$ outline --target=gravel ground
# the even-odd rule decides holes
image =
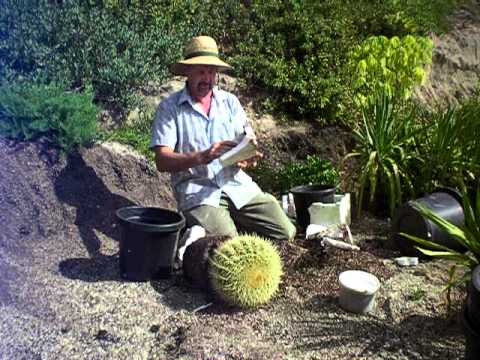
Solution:
[[[285,264],[285,275],[279,292],[272,302],[260,309],[246,311],[217,304],[200,311],[193,311],[208,302],[206,295],[192,289],[179,272],[167,280],[139,283],[123,281],[119,275],[118,248],[119,229],[112,214],[119,205],[151,201],[168,207],[171,195],[164,179],[154,172],[146,171],[143,160],[113,151],[110,146],[97,146],[68,159],[61,159],[54,163],[39,157],[44,148],[40,143],[17,146],[1,142],[0,157],[7,170],[1,172],[0,224],[3,231],[0,238],[0,307],[0,359],[346,359],[444,359],[461,358],[465,342],[456,316],[462,301],[462,293],[457,294],[454,310],[448,314],[441,295],[448,264],[440,262],[423,263],[415,268],[397,268],[391,259],[398,254],[388,248],[387,234],[388,222],[364,216],[351,227],[363,251],[321,253],[317,242],[298,240],[279,245]],[[338,283],[336,278],[341,271],[353,268],[367,270],[378,276],[382,283],[376,309],[371,315],[355,315],[343,311],[337,304]]]

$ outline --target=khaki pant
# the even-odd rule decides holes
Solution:
[[[290,221],[280,206],[275,197],[267,193],[262,193],[251,200],[250,202],[240,209],[236,209],[234,205],[226,195],[222,194],[219,208],[208,205],[202,205],[183,212],[187,222],[187,227],[191,227],[195,225],[199,225],[203,227],[209,235],[222,235],[235,236],[239,233],[255,233],[266,238],[274,240],[287,240],[291,239],[295,236],[296,230],[294,225]]]

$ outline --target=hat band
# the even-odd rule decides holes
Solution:
[[[185,58],[186,60],[194,57],[201,56],[213,56],[218,58],[218,53],[210,51],[198,51],[188,54]]]

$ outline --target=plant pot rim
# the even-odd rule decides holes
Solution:
[[[309,184],[305,185],[300,185],[292,188],[290,191],[293,194],[302,194],[312,192],[325,192],[327,193],[333,191],[331,190],[336,191],[336,186],[332,184]]]

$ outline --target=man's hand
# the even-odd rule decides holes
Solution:
[[[200,153],[200,163],[203,164],[208,164],[215,159],[219,158],[221,155],[237,145],[238,144],[233,141],[225,140],[227,141],[220,141],[215,143],[208,149],[201,152]]]
[[[263,154],[261,152],[257,151],[256,150],[256,155],[248,159],[241,161],[236,164],[239,168],[244,169],[250,167],[254,167],[257,165],[257,161],[263,158]]]

